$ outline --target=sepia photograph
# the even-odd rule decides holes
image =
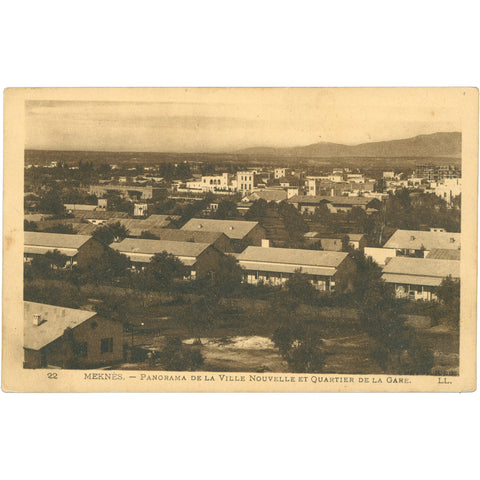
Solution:
[[[12,89],[5,92],[7,143],[6,169],[18,172],[6,186],[4,245],[4,278],[12,278],[12,287],[4,289],[3,389],[45,391],[132,390],[267,391],[426,390],[455,391],[475,389],[476,242],[478,90],[457,88],[163,88],[154,89]]]

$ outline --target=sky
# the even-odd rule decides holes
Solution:
[[[152,96],[130,90],[128,97],[106,90],[72,99],[64,95],[51,95],[52,99],[28,100],[25,107],[26,148],[38,149],[177,152],[230,152],[249,147],[284,147],[306,145],[319,142],[330,142],[350,144],[397,139],[444,131],[461,131],[460,116],[453,96],[439,94],[446,89],[410,89],[406,95],[394,89],[278,89],[156,89]]]

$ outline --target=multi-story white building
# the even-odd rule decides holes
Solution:
[[[208,176],[202,176],[201,180],[202,186],[202,191],[214,191],[221,190],[228,191],[230,184],[230,176],[228,173],[224,173],[220,175]]]
[[[252,191],[254,187],[254,176],[253,172],[249,171],[239,171],[241,172],[237,172],[237,183],[236,188],[237,186],[237,191],[243,192]]]
[[[288,175],[290,169],[283,167],[279,168],[275,168],[274,173],[274,178],[277,179],[282,178]]]

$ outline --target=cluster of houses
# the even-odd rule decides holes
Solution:
[[[193,219],[180,230],[165,228],[161,240],[129,238],[110,244],[111,248],[125,255],[130,261],[132,270],[142,269],[156,253],[166,252],[178,258],[188,269],[187,278],[193,280],[206,277],[212,273],[223,255],[232,253],[243,270],[244,281],[250,285],[267,284],[281,287],[296,271],[305,274],[317,290],[326,292],[351,291],[355,264],[350,256],[334,238],[322,243],[323,250],[272,248],[265,236],[262,227],[256,222]],[[126,357],[122,325],[102,317],[95,312],[24,301],[24,368],[40,368],[48,366],[84,368],[115,364]],[[436,300],[435,290],[445,278],[460,279],[461,235],[433,228],[431,231],[415,231],[397,230],[382,248],[367,247],[363,235],[348,235],[349,245],[361,249],[384,268],[382,277],[385,282],[393,285],[398,298],[431,301]],[[32,232],[25,232],[24,258],[27,263],[37,256],[56,250],[68,257],[67,268],[73,265],[86,265],[101,255],[105,247],[91,236]]]
[[[174,215],[148,215],[148,204],[164,194],[165,188],[159,179],[159,185],[140,184],[132,185],[104,183],[90,186],[89,193],[98,197],[97,205],[66,205],[70,218],[52,220],[41,214],[26,215],[24,219],[40,223],[43,230],[50,225],[73,225],[76,234],[25,232],[24,261],[29,263],[35,258],[57,250],[68,258],[65,268],[83,267],[100,258],[108,247],[128,257],[132,271],[142,270],[156,254],[166,252],[178,258],[187,268],[186,279],[194,280],[211,277],[225,255],[233,255],[243,271],[244,282],[253,285],[266,284],[281,287],[296,271],[305,274],[316,289],[323,292],[352,291],[355,264],[347,250],[351,248],[361,250],[381,266],[383,280],[394,286],[396,297],[414,300],[436,301],[435,291],[445,278],[460,279],[461,235],[438,229],[423,231],[397,230],[381,248],[368,246],[365,235],[358,233],[329,235],[313,231],[304,234],[304,249],[273,247],[265,229],[256,221],[193,218],[179,229],[179,217]],[[375,192],[375,181],[361,174],[338,168],[327,175],[306,177],[283,166],[270,172],[257,169],[208,176],[199,174],[187,182],[172,183],[178,192],[227,194],[242,193],[242,199],[237,203],[238,211],[248,211],[253,202],[262,199],[268,202],[289,202],[302,213],[313,213],[322,206],[332,213],[361,209],[368,215],[379,211],[385,194]],[[91,311],[72,309],[24,301],[24,364],[26,368],[111,365],[125,357],[122,326]],[[460,173],[454,168],[441,168],[422,166],[409,178],[390,172],[382,173],[386,192],[405,187],[422,188],[444,198],[449,204],[461,192]],[[129,238],[117,239],[107,247],[91,235],[101,225],[108,229],[112,224],[119,224],[129,231]],[[114,193],[134,202],[134,219],[121,212],[109,211],[105,196]],[[147,231],[152,238],[144,238]]]
[[[346,249],[350,247],[362,250],[383,268],[383,280],[394,285],[397,296],[420,300],[435,300],[435,290],[445,277],[459,278],[461,234],[446,232],[440,228],[427,231],[397,230],[381,248],[368,246],[364,234],[328,235],[311,232],[305,234],[306,247],[318,243],[320,249],[311,250],[307,249],[275,248],[271,246],[264,228],[257,222],[252,221],[193,218],[180,229],[169,228],[170,224],[165,222],[165,228],[157,227],[158,239],[135,238],[144,226],[137,227],[127,222],[148,221],[127,219],[125,225],[134,232],[129,238],[114,242],[109,247],[126,256],[130,261],[132,270],[142,269],[157,253],[166,252],[181,260],[189,269],[188,279],[206,278],[213,273],[223,255],[233,254],[244,271],[244,280],[251,284],[266,283],[281,286],[296,270],[308,275],[313,285],[320,291],[333,291],[340,283],[346,291],[350,286],[348,281],[353,267]],[[105,247],[90,235],[25,232],[24,259],[27,263],[35,257],[56,250],[68,257],[68,268],[76,264],[81,267],[102,256]]]

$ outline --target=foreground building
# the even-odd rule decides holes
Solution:
[[[321,291],[346,291],[351,289],[352,274],[356,271],[353,261],[345,252],[320,251],[297,249],[260,247],[249,246],[241,253],[236,255],[238,263],[245,271],[244,276],[247,283],[255,285],[262,282],[273,285],[282,285],[297,271],[307,275],[315,288]]]
[[[455,280],[460,279],[460,262],[457,260],[444,260],[428,258],[394,257],[390,259],[384,267],[382,278],[385,282],[393,285],[395,289],[395,294],[397,298],[407,298],[413,300],[420,300],[433,301],[437,300],[435,290],[442,282],[445,278],[450,277]]]
[[[215,271],[220,261],[223,254],[212,246],[206,243],[196,243],[188,241],[184,242],[178,241],[154,240],[127,238],[120,242],[111,244],[111,248],[128,257],[133,268],[137,270],[143,269],[151,260],[155,255],[165,252],[174,256],[184,264],[188,269],[188,275],[185,277],[191,279],[203,278]]]
[[[81,268],[100,258],[104,252],[104,246],[99,242],[89,235],[62,234],[38,232],[24,232],[24,261],[28,262],[37,256],[45,255],[48,252],[58,251],[69,258],[66,266],[72,266],[76,264]]]
[[[64,368],[90,368],[107,365],[112,365],[123,359],[123,324],[99,316],[95,312],[24,301],[24,368],[44,368],[54,366]]]

